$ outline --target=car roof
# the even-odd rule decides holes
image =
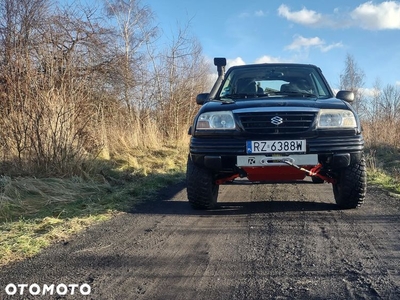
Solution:
[[[230,69],[243,68],[248,68],[260,66],[264,66],[281,67],[310,67],[318,69],[321,69],[315,65],[311,64],[292,63],[259,63],[257,64],[250,64],[234,66],[230,67]]]

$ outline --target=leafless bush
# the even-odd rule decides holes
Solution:
[[[368,99],[366,106],[366,114],[362,121],[363,124],[364,134],[368,147],[375,148],[384,145],[389,145],[395,148],[400,148],[400,92],[399,88],[392,85],[388,85],[382,89],[378,81],[375,86],[375,91],[373,96]]]
[[[0,4],[0,112],[4,117],[0,119],[0,135],[1,173],[69,176],[79,173],[88,159],[94,159],[100,152],[106,158],[133,148],[160,148],[163,143],[176,144],[187,136],[188,127],[197,109],[194,98],[196,94],[204,91],[208,68],[201,53],[201,48],[194,38],[188,38],[188,28],[182,29],[168,50],[157,50],[152,44],[157,32],[150,7],[140,5],[140,1],[107,0],[108,15],[104,15],[87,7],[68,7],[64,9],[53,6],[46,0],[4,0]],[[107,18],[114,18],[117,22],[103,22]]]
[[[12,29],[19,24],[6,21],[1,29],[4,48],[1,66],[3,77],[1,88],[2,105],[1,109],[6,117],[1,120],[0,126],[2,134],[1,147],[4,161],[12,162],[20,173],[69,174],[75,172],[88,153],[95,154],[99,145],[95,140],[93,132],[88,125],[94,111],[85,91],[88,70],[87,61],[77,54],[84,49],[89,50],[96,41],[90,34],[94,28],[86,22],[75,23],[75,30],[69,29],[65,14],[58,17],[48,16],[42,0],[23,0],[24,10],[10,9],[22,3],[17,1],[7,0],[7,5],[3,11],[2,20],[24,20],[18,34]],[[65,21],[60,23],[60,17]]]

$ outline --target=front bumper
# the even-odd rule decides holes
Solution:
[[[236,137],[232,138],[217,138],[193,137],[192,135],[190,145],[190,153],[194,163],[216,171],[227,172],[236,172],[238,167],[238,157],[250,155],[246,153],[246,141],[249,139]],[[353,136],[343,136],[339,137],[335,136],[329,137],[326,136],[306,139],[306,153],[289,153],[286,155],[292,155],[317,154],[319,162],[330,169],[336,169],[345,167],[361,159],[364,147],[364,140],[361,134]],[[267,157],[268,154],[260,156]]]
[[[211,154],[222,155],[246,155],[246,139],[240,138],[215,138],[191,137],[190,146],[190,153],[207,155]],[[319,137],[310,139],[306,139],[307,147],[306,154],[330,154],[337,153],[356,152],[363,151],[364,145],[364,140],[361,134],[356,136],[332,137]]]

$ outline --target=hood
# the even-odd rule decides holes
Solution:
[[[349,106],[343,101],[336,98],[322,99],[298,98],[267,98],[263,99],[259,99],[255,100],[249,99],[236,101],[231,103],[216,101],[212,101],[208,102],[201,107],[200,112],[201,113],[209,111],[230,111],[244,109],[249,109],[253,108],[256,110],[264,108],[271,108],[274,110],[281,108],[285,111],[285,108],[295,108],[299,109],[304,108],[323,109],[349,109]]]

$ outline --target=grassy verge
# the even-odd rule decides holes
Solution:
[[[152,197],[160,188],[177,182],[183,179],[187,153],[186,149],[164,147],[159,150],[138,150],[116,155],[110,160],[98,161],[94,164],[90,173],[82,176],[62,179],[58,178],[10,178],[6,176],[0,176],[0,266],[35,255],[44,248],[55,242],[67,241],[70,236],[79,232],[89,226],[109,219],[117,214],[125,212],[135,205]],[[400,157],[397,151],[390,152],[386,149],[366,150],[369,184],[374,184],[395,193],[400,194]]]
[[[366,158],[368,173],[368,180],[369,184],[375,185],[380,187],[388,191],[396,194],[400,194],[400,153],[399,149],[394,148],[386,146],[386,147],[383,146],[378,148],[368,149],[366,151]]]
[[[177,182],[183,179],[187,153],[185,149],[179,149],[165,147],[159,150],[137,150],[121,155],[117,155],[110,160],[100,160],[93,164],[90,174],[68,178],[12,178],[5,176],[0,177],[0,266],[35,255],[44,248],[55,242],[65,241],[72,235],[93,224],[109,219],[117,214],[125,212],[137,204],[154,196],[160,188]]]

